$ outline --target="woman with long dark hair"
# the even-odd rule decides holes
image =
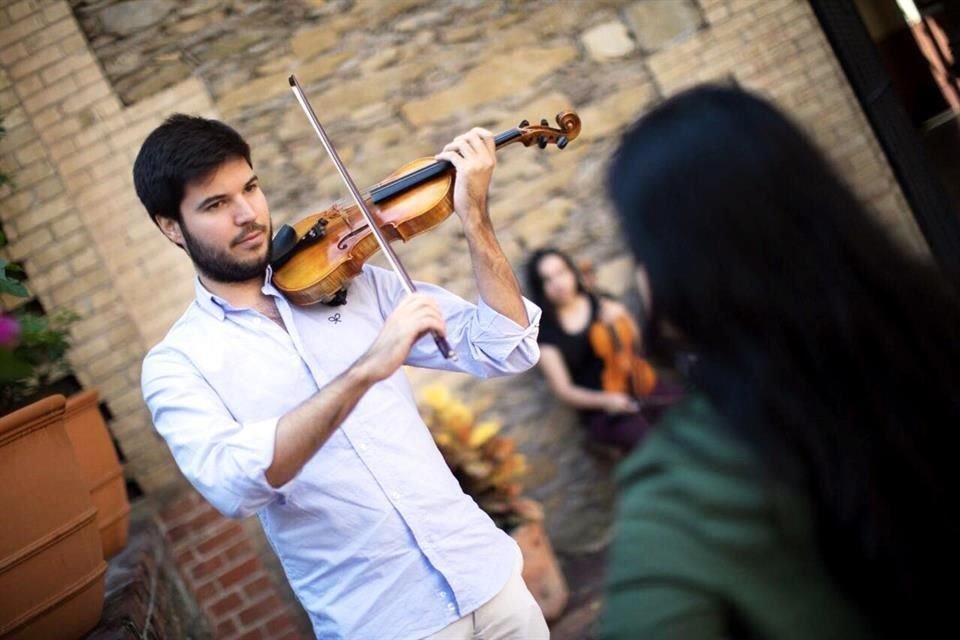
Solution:
[[[602,331],[610,330],[619,323],[621,331],[641,342],[637,324],[625,305],[586,286],[581,272],[570,256],[557,248],[547,247],[536,250],[527,261],[527,279],[530,297],[542,310],[539,340],[541,352],[539,366],[551,390],[560,401],[577,410],[582,424],[592,442],[610,448],[615,455],[629,452],[641,442],[665,407],[679,397],[679,390],[660,383],[641,397],[632,384],[616,385],[604,384],[604,368],[611,360],[610,353],[597,338],[598,322]]]
[[[690,376],[697,393],[666,416],[645,447],[620,466],[619,534],[612,551],[603,638],[922,638],[952,627],[960,534],[953,458],[960,449],[960,303],[956,291],[927,260],[904,251],[860,203],[799,129],[763,100],[736,89],[703,86],[670,99],[641,119],[624,138],[610,171],[609,190],[649,290],[648,348],[668,350],[680,344],[699,355]]]

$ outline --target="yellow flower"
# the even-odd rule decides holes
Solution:
[[[464,471],[469,475],[475,478],[482,479],[487,478],[492,473],[493,469],[492,464],[486,461],[479,460],[477,461],[470,462],[464,465]]]
[[[480,423],[475,426],[471,432],[468,443],[470,447],[481,447],[495,435],[498,433],[501,427],[500,423],[494,420],[489,420]]]
[[[462,442],[467,442],[474,419],[473,411],[465,405],[459,402],[451,402],[441,413],[440,418],[446,429],[457,434]]]
[[[500,434],[502,427],[500,421],[489,419],[475,424],[476,414],[482,412],[483,402],[478,409],[458,400],[442,385],[434,384],[424,388],[420,395],[421,408],[431,433],[447,464],[454,472],[464,490],[498,523],[523,515],[514,504],[522,500],[523,478],[527,471],[526,457],[516,451],[515,443],[511,437]]]
[[[526,456],[518,453],[514,455],[514,472],[515,476],[519,476],[525,474],[527,471],[527,465]]]
[[[510,455],[514,453],[515,446],[514,441],[508,437],[497,436],[488,441],[485,447],[485,453],[494,460],[498,462],[504,462]]]
[[[421,392],[421,401],[428,407],[436,411],[442,411],[449,406],[452,401],[451,395],[448,389],[441,384],[436,383],[426,386]]]
[[[519,479],[526,471],[526,457],[518,453],[513,455],[502,463],[493,475],[490,482],[496,486],[501,487],[507,483],[515,479]]]

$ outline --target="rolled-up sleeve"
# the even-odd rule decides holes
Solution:
[[[512,320],[492,309],[481,298],[476,306],[475,318],[471,318],[472,325],[468,331],[469,341],[490,358],[507,364],[519,371],[525,370],[536,364],[539,359],[538,335],[541,311],[539,307],[527,299],[523,298],[524,308],[530,324],[526,327],[522,327]]]
[[[227,517],[240,518],[247,517],[277,498],[283,492],[270,486],[264,474],[273,460],[278,417],[251,422],[237,422],[216,393],[185,355],[172,349],[159,347],[149,353],[143,363],[141,382],[143,395],[157,430],[167,443],[181,471],[196,489],[218,510]]]
[[[490,377],[524,372],[539,361],[539,347],[537,342],[541,313],[540,307],[523,297],[523,302],[529,325],[523,327],[490,307],[481,299],[475,305],[436,285],[417,282],[417,290],[433,297],[439,304],[446,324],[447,340],[457,356],[457,360],[447,359],[440,355],[431,336],[424,337],[415,344],[406,363],[415,366],[465,372],[481,377]],[[384,317],[389,314],[405,293],[399,280],[392,272],[367,265],[365,269],[370,271]]]

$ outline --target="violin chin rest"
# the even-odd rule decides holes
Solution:
[[[272,240],[272,250],[271,266],[275,269],[279,268],[290,257],[292,250],[297,244],[297,234],[294,228],[288,224],[284,224],[280,228]]]

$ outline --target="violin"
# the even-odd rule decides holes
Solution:
[[[603,391],[629,394],[636,398],[644,398],[650,396],[657,384],[656,372],[646,359],[639,354],[639,344],[632,322],[626,316],[621,316],[612,322],[605,322],[599,319],[590,326],[588,336],[592,349],[603,362],[601,377]]]
[[[273,283],[292,302],[299,305],[324,304],[333,305],[345,303],[346,287],[350,280],[361,272],[363,264],[382,247],[358,204],[335,204],[324,211],[310,215],[295,223],[280,228],[273,242]],[[408,163],[360,196],[371,212],[379,231],[387,241],[406,241],[439,225],[453,213],[454,167],[449,162],[423,158]],[[514,127],[495,136],[497,150],[517,142],[529,148],[533,143],[542,149],[553,143],[561,150],[580,133],[580,119],[575,112],[562,112],[556,116],[557,128],[550,127],[545,119],[537,127],[524,120]]]

